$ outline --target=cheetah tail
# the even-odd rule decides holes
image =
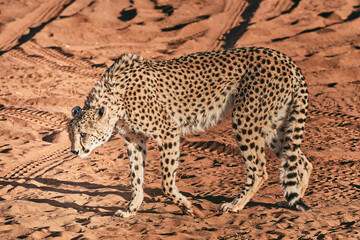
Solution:
[[[281,165],[281,180],[285,197],[290,207],[300,211],[305,211],[311,209],[303,203],[302,198],[308,185],[310,175],[312,168],[312,166],[303,153],[300,148],[304,130],[308,107],[308,92],[304,77],[300,75],[301,77],[297,87],[294,92],[286,122],[283,151],[280,153]]]

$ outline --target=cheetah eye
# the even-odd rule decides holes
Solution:
[[[82,132],[83,133],[80,133],[81,138],[85,138],[87,134]]]

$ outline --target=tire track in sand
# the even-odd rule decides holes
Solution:
[[[29,109],[25,108],[17,107],[7,107],[3,105],[0,105],[0,116],[2,119],[13,118],[18,120],[25,121],[37,124],[50,129],[61,131],[65,129],[69,120],[62,116],[57,115],[49,112]]]
[[[48,68],[79,75],[85,77],[98,78],[103,75],[104,69],[100,68],[100,70],[95,69],[95,70],[88,67],[84,67],[74,66],[73,62],[76,60],[69,60],[69,57],[61,56],[60,51],[58,54],[54,54],[54,51],[44,49],[40,50],[30,49],[31,53],[27,53],[24,49],[19,47],[10,51],[9,54],[14,58],[20,61],[24,62],[28,64],[37,66],[41,65]],[[56,59],[55,61],[50,59],[49,60],[49,56],[54,59]],[[85,63],[78,63],[75,65],[82,65]],[[41,53],[45,53],[45,57],[43,54]],[[65,64],[60,64],[65,62]]]
[[[25,45],[22,48],[31,52],[34,52],[34,54],[41,54],[42,57],[51,59],[54,61],[59,63],[59,65],[65,65],[72,66],[80,68],[88,69],[90,68],[91,69],[93,65],[91,62],[82,60],[83,59],[75,59],[73,54],[67,53],[60,47],[50,47],[44,48],[39,45],[35,40],[31,40],[33,41],[30,41]]]
[[[28,159],[33,159],[20,164],[18,163],[4,171],[0,173],[0,177],[7,179],[18,178],[35,178],[40,176],[59,165],[66,161],[76,158],[76,156],[70,152],[68,146],[63,146],[49,154],[40,155],[40,157],[32,156],[25,158]],[[37,153],[34,154],[37,155]]]
[[[228,17],[229,21],[226,21],[226,22],[219,32],[217,36],[218,36],[214,41],[212,45],[207,49],[210,51],[215,50],[219,50],[221,49],[224,42],[224,36],[233,28],[237,26],[242,19],[243,21],[242,14],[244,12],[248,5],[247,1],[241,1],[233,0],[231,1],[227,1],[225,4],[223,12],[228,12]]]
[[[54,143],[56,147],[54,152],[54,144],[51,148],[46,147],[39,151],[31,151],[26,157],[22,157],[6,164],[4,170],[0,172],[0,177],[7,178],[34,178],[40,176],[50,170],[64,162],[76,158],[69,150],[69,147],[64,145],[63,143]],[[18,107],[0,105],[0,117],[3,119],[14,118],[12,119],[28,122],[39,125],[47,129],[51,129],[52,132],[60,132],[65,130],[69,120],[65,117],[48,112]]]
[[[46,1],[42,4],[35,10],[29,13],[22,18],[17,19],[5,25],[0,36],[0,55],[16,46],[20,45],[28,40],[39,31],[47,24],[54,20],[64,9],[74,1],[72,0],[53,0],[51,1]]]

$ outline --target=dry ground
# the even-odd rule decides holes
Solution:
[[[360,142],[359,104],[360,100],[360,2],[356,0],[331,0],[327,1],[307,0],[192,0],[131,0],[127,1],[73,0],[0,1],[0,239],[360,239]],[[128,161],[122,140],[115,136],[108,143],[97,149],[87,158],[78,158],[70,153],[66,128],[72,106],[82,106],[89,91],[112,61],[125,52],[132,52],[150,59],[168,59],[190,53],[243,46],[263,46],[276,49],[292,57],[302,69],[309,85],[310,97],[310,111],[302,149],[315,166],[304,201],[313,208],[312,212],[296,212],[275,206],[283,198],[279,181],[279,160],[268,152],[268,165],[269,179],[244,210],[237,214],[222,214],[215,212],[220,203],[231,200],[245,181],[245,167],[234,142],[228,117],[222,124],[207,131],[184,138],[182,142],[181,164],[178,171],[178,188],[208,216],[202,219],[181,215],[180,210],[162,196],[158,152],[154,143],[150,141],[146,167],[145,200],[138,214],[130,219],[120,219],[112,215],[115,210],[125,206],[130,197]]]

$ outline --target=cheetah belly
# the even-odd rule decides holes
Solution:
[[[228,94],[228,95],[219,100],[220,104],[215,104],[217,103],[212,104],[213,108],[207,106],[199,112],[191,111],[180,114],[181,113],[174,113],[173,121],[179,126],[181,134],[185,135],[192,132],[200,132],[211,126],[218,124],[222,119],[232,108],[234,104],[234,94]]]

